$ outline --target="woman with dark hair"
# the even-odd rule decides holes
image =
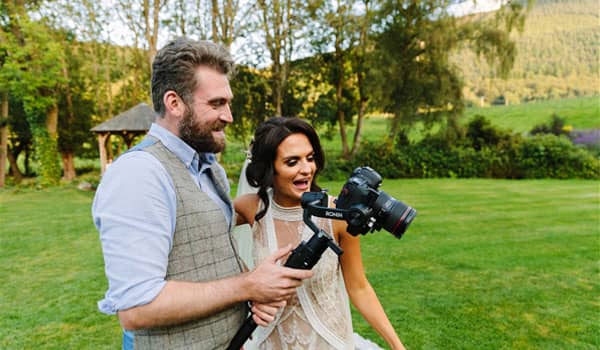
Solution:
[[[328,248],[313,269],[314,275],[296,289],[296,293],[278,313],[275,320],[266,327],[259,327],[254,335],[254,342],[261,349],[354,349],[355,345],[348,298],[367,321],[383,338],[393,350],[404,348],[365,275],[360,250],[360,240],[347,232],[345,221],[320,218],[312,218],[316,225],[325,232],[330,233],[344,252],[340,257]],[[287,117],[274,117],[262,123],[256,130],[250,156],[245,175],[249,184],[257,189],[257,193],[241,195],[234,202],[238,225],[250,224],[253,237],[253,260],[260,262],[280,247],[295,246],[314,235],[312,231],[302,220],[301,194],[308,191],[321,191],[315,179],[324,166],[325,161],[319,138],[313,127],[302,119]],[[334,207],[333,198],[329,198],[329,205]]]

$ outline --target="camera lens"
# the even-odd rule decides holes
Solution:
[[[382,227],[398,238],[401,238],[405,231],[416,215],[416,210],[400,201],[399,201],[388,195],[384,192],[380,191],[379,195],[375,202],[374,207],[376,215],[384,221]]]

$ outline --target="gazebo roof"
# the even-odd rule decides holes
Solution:
[[[91,131],[98,133],[111,132],[144,132],[150,129],[151,123],[155,120],[156,114],[154,110],[145,103],[141,103],[136,106],[92,128]]]

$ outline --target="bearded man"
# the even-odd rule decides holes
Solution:
[[[108,285],[105,297],[98,302],[99,311],[117,316],[123,329],[123,349],[225,349],[248,313],[246,300],[252,302],[253,316],[257,324],[265,326],[272,321],[277,311],[312,272],[281,267],[279,261],[291,251],[291,246],[280,250],[251,271],[247,271],[239,257],[231,233],[235,218],[229,193],[230,187],[224,170],[214,156],[225,148],[225,129],[233,120],[230,104],[234,96],[228,82],[235,65],[228,51],[216,43],[179,38],[168,44],[157,53],[152,66],[152,98],[157,117],[145,138],[137,145],[117,159],[105,173],[94,198],[92,215],[100,236]]]

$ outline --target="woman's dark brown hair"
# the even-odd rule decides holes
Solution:
[[[292,117],[272,117],[259,125],[255,133],[253,143],[251,149],[251,161],[248,165],[246,171],[246,176],[249,184],[254,187],[258,188],[258,195],[264,204],[264,208],[256,214],[255,219],[257,221],[261,219],[265,214],[267,209],[270,205],[267,193],[268,189],[273,186],[275,172],[274,167],[278,147],[286,138],[292,134],[304,134],[309,140],[313,149],[316,166],[316,170],[311,183],[310,191],[320,191],[321,189],[316,182],[316,178],[319,172],[323,169],[325,160],[319,137],[313,127],[308,123],[300,118]]]

